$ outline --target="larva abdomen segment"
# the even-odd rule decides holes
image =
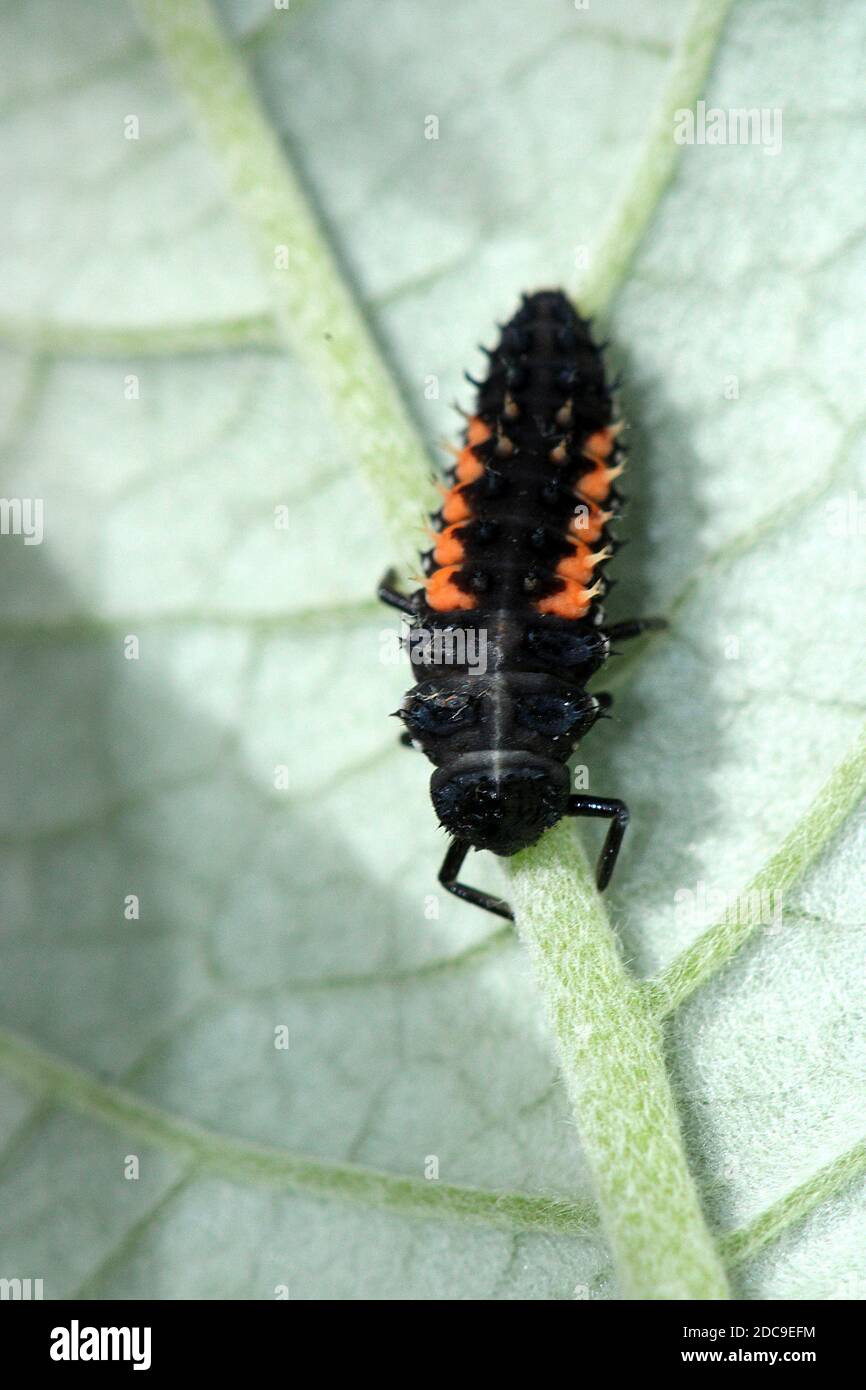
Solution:
[[[610,394],[599,349],[593,343],[588,327],[560,291],[543,291],[528,297],[502,331],[477,399],[436,524],[425,590],[426,606],[436,614],[477,614],[490,607],[528,617],[533,613],[571,621],[594,621],[604,589],[602,570],[612,551],[606,528],[616,508],[615,482],[622,470]],[[552,533],[560,542],[557,547],[539,545],[538,536]]]

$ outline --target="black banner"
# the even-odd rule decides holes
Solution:
[[[46,1302],[0,1301],[0,1328],[5,1358],[26,1374],[30,1369],[61,1376],[98,1374],[100,1368],[151,1376],[188,1370],[223,1373],[272,1361],[289,1375],[316,1346],[328,1356],[333,1341],[318,1341],[316,1305],[300,1302]],[[570,1345],[576,1373],[581,1370],[584,1354],[616,1371],[639,1367],[696,1369],[712,1365],[778,1368],[792,1365],[819,1368],[823,1374],[856,1364],[861,1318],[858,1303],[644,1303],[580,1301],[570,1304],[563,1330],[562,1355]],[[453,1375],[455,1347],[441,1338],[441,1321],[433,1306],[421,1304],[416,1315],[423,1324],[419,1366],[427,1375],[437,1364],[436,1347],[442,1346],[442,1374]],[[351,1344],[362,1365],[388,1365],[391,1341],[378,1339],[367,1330]],[[483,1338],[476,1341],[480,1367],[504,1344]],[[412,1373],[404,1342],[412,1328],[400,1324],[403,1372]],[[329,1311],[327,1320],[351,1321],[354,1305],[348,1302],[340,1312]]]

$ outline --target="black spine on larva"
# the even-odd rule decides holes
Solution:
[[[611,424],[612,404],[600,353],[592,341],[588,326],[560,292],[544,291],[525,298],[520,309],[505,327],[490,357],[488,375],[479,388],[475,415],[493,430],[491,438],[474,450],[486,469],[482,477],[464,489],[473,521],[466,533],[464,565],[458,581],[461,588],[481,596],[487,607],[531,611],[535,602],[563,586],[554,576],[557,564],[569,548],[564,535],[576,505],[575,485],[593,466],[582,453],[587,439]],[[567,453],[564,459],[552,461],[557,445]]]
[[[488,376],[479,389],[477,412],[490,423],[502,416],[507,392],[520,401],[521,415],[516,431],[525,448],[537,448],[543,443],[543,431],[550,430],[557,411],[569,397],[574,405],[577,420],[584,423],[587,435],[611,422],[611,401],[601,356],[590,335],[589,324],[578,315],[564,295],[557,291],[542,291],[524,298],[522,306],[502,331],[501,340],[491,355]]]
[[[457,837],[506,855],[532,842],[564,813],[569,788],[565,762],[598,715],[598,704],[583,688],[608,654],[596,599],[580,617],[564,617],[537,606],[567,588],[556,567],[578,549],[569,525],[581,500],[580,479],[600,466],[586,452],[587,441],[611,427],[612,403],[600,353],[583,321],[560,291],[543,291],[523,298],[520,309],[503,328],[478,394],[475,416],[491,433],[472,449],[484,472],[458,490],[469,512],[459,528],[460,560],[450,580],[462,605],[447,613],[429,603],[425,589],[415,594],[416,628],[410,639],[415,684],[399,711],[412,736],[437,768],[431,790],[441,823]],[[604,530],[592,540],[593,578],[600,581],[602,562],[594,563],[609,538]],[[610,512],[616,495],[608,489],[603,503]]]

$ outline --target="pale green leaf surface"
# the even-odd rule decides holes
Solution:
[[[425,917],[442,845],[426,798],[427,767],[395,746],[394,709],[406,670],[379,660],[390,618],[369,600],[390,548],[325,403],[287,354],[238,347],[231,325],[249,319],[266,342],[268,301],[244,233],[168,75],[123,5],[4,5],[5,44],[17,55],[0,107],[0,168],[17,193],[3,228],[3,495],[45,498],[45,545],[1,539],[0,687],[7,727],[0,784],[1,1021],[23,1041],[0,1053],[0,1274],[44,1277],[48,1295],[269,1298],[284,1283],[293,1297],[558,1298],[617,1294],[601,1235],[500,1229],[340,1200],[346,1183],[335,1170],[332,1197],[256,1182],[230,1155],[216,1172],[151,1127],[129,1135],[88,1101],[64,1103],[65,1072],[44,1098],[33,1046],[210,1133],[319,1160],[422,1178],[426,1155],[438,1155],[442,1182],[586,1202],[592,1192],[529,968],[511,936],[450,898]],[[619,560],[615,613],[671,611],[675,630],[610,672],[617,714],[585,747],[592,789],[629,800],[634,826],[607,905],[637,974],[657,972],[709,924],[681,922],[672,895],[699,882],[734,893],[771,857],[855,739],[863,721],[864,536],[834,537],[826,504],[866,487],[859,377],[866,335],[855,301],[864,255],[856,56],[863,11],[790,2],[737,5],[706,92],[715,104],[783,106],[783,150],[687,148],[614,308],[609,329],[632,437],[630,545]],[[222,10],[430,442],[453,433],[462,372],[522,288],[574,280],[576,248],[593,246],[627,183],[685,17],[679,4],[536,5],[530,26],[519,7],[355,4],[313,0],[286,13],[239,0]],[[855,814],[787,899],[781,930],[763,931],[669,1023],[669,1054],[691,1162],[713,1227],[740,1228],[862,1139],[864,824]],[[737,1270],[734,1290],[752,1298],[864,1296],[864,1206],[861,1180]],[[192,324],[214,329],[203,354],[135,356],[138,330],[170,334]],[[119,335],[109,356],[81,354],[104,328]],[[477,857],[473,881],[501,885],[498,868]],[[141,895],[141,922],[123,921],[125,894]],[[126,634],[141,637],[141,660],[123,660]],[[128,1153],[141,1156],[140,1181],[122,1178]],[[122,138],[127,114],[140,116],[141,139]],[[423,140],[426,115],[439,115],[440,140]],[[287,1054],[271,1043],[278,1024],[291,1031]],[[127,374],[139,375],[140,400],[124,398]],[[285,503],[290,529],[274,529],[273,507]]]

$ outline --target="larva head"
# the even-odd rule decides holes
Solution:
[[[458,839],[503,856],[511,855],[532,844],[566,812],[569,793],[569,773],[564,765],[523,752],[486,752],[479,754],[467,754],[433,773],[430,787],[433,804],[442,826]]]

